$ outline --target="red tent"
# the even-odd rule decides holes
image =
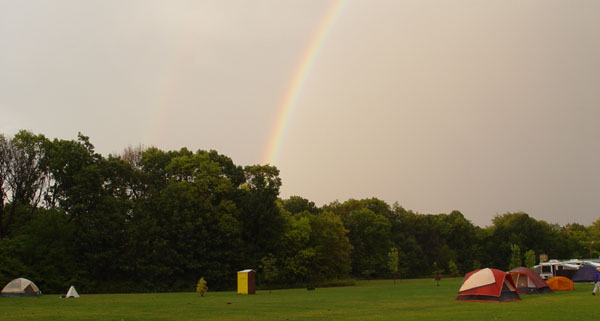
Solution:
[[[513,269],[509,272],[517,287],[519,293],[523,294],[534,294],[551,293],[552,291],[546,282],[535,272],[530,269],[523,267],[518,267]]]
[[[470,301],[499,302],[520,300],[519,294],[516,286],[510,274],[506,272],[495,269],[486,268],[484,269],[476,270],[468,273],[465,277],[456,299],[458,301]]]

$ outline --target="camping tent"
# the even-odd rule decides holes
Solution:
[[[596,270],[596,267],[595,267],[591,265],[583,265],[573,276],[571,279],[574,282],[593,282],[593,277]]]
[[[557,291],[574,290],[574,286],[573,282],[569,279],[565,277],[560,276],[556,276],[551,278],[546,281],[549,286],[553,291]]]
[[[515,283],[520,294],[534,294],[551,293],[552,291],[549,287],[547,283],[535,272],[530,269],[523,267],[518,267],[509,271],[510,274]]]
[[[31,281],[27,279],[23,278],[17,278],[8,283],[3,289],[0,294],[0,296],[9,297],[7,296],[16,297],[33,296],[37,296],[41,295],[41,292],[37,286]]]
[[[520,298],[515,284],[510,274],[506,272],[495,269],[486,268],[469,272],[465,277],[456,299],[458,301],[493,301],[497,302],[519,300]]]
[[[78,298],[80,297],[78,293],[74,287],[75,286],[71,286],[68,291],[65,297],[66,298]]]

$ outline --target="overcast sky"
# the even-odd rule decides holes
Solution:
[[[459,210],[476,225],[486,226],[497,213],[525,211],[534,218],[563,225],[572,221],[587,225],[600,217],[600,0],[405,1],[349,0],[343,4],[315,59],[289,120],[276,164],[283,182],[281,197],[299,195],[322,205],[339,199],[376,197],[420,213],[436,214]],[[103,155],[119,153],[127,146],[141,144],[164,149],[214,149],[241,165],[264,164],[267,146],[292,78],[332,4],[327,0],[168,1],[54,0],[50,1],[0,0],[0,132],[11,135],[22,128],[54,138],[72,139],[82,131]]]

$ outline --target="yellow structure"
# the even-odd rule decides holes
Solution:
[[[255,276],[256,272],[254,270],[248,269],[247,270],[237,271],[237,282],[238,286],[237,293],[240,294],[255,294]]]

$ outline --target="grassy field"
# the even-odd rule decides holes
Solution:
[[[97,295],[84,295],[79,299],[60,299],[58,295],[44,295],[38,298],[0,298],[0,320],[151,320],[594,320],[599,316],[600,296],[591,296],[592,284],[576,284],[575,291],[559,292],[543,295],[522,295],[522,301],[500,303],[456,302],[455,298],[462,279],[443,279],[438,288],[432,279],[399,280],[363,281],[352,287],[320,288],[312,292],[303,289],[260,291],[255,295],[238,295],[234,292],[208,292],[204,298],[195,293],[123,294]]]

